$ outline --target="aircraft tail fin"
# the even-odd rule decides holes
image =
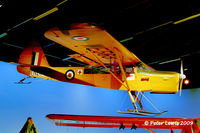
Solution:
[[[42,48],[39,43],[33,42],[35,43],[32,43],[27,47],[23,50],[19,58],[19,62],[18,60],[19,65],[17,67],[18,72],[22,73],[26,75],[30,76],[31,68],[32,67],[37,67],[39,66],[48,67],[50,66],[42,49]]]

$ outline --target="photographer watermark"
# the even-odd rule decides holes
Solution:
[[[165,120],[167,121],[145,121],[144,124],[146,126],[185,126],[192,125],[195,123],[192,121],[169,121]]]

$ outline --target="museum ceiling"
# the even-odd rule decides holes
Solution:
[[[200,49],[199,45],[200,25],[200,17],[198,17],[200,12],[200,1],[194,0],[125,0],[121,1],[113,0],[70,0],[66,1],[58,0],[27,0],[29,1],[21,0],[14,1],[12,0],[4,0],[0,2],[0,14],[1,18],[0,25],[0,34],[6,33],[6,36],[0,38],[0,58],[2,61],[13,62],[17,62],[20,53],[25,46],[33,41],[39,42],[43,46],[45,53],[49,55],[47,57],[51,64],[55,66],[57,65],[70,64],[70,62],[63,62],[62,59],[67,58],[67,54],[73,52],[57,44],[52,42],[44,37],[44,32],[51,28],[56,27],[63,29],[68,29],[71,23],[87,22],[96,24],[104,28],[113,36],[132,52],[138,56],[141,60],[157,69],[166,70],[174,69],[178,71],[181,63],[178,61],[171,63],[163,64],[163,62],[174,60],[182,57],[184,61],[185,73],[190,73],[190,78],[195,77],[195,80],[199,80],[197,78],[200,73],[198,69],[198,65]],[[33,18],[57,6],[58,10],[51,14],[34,22]]]

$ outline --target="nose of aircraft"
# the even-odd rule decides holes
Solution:
[[[184,74],[180,74],[180,79],[185,79],[186,77],[186,75]]]
[[[186,76],[187,75],[183,74],[183,72],[181,72],[179,78],[180,76],[180,81],[179,85],[180,95],[181,96],[182,89],[183,81],[185,78],[186,80]]]
[[[180,97],[181,95],[182,87],[183,81],[186,77],[186,76],[183,71],[183,60],[181,60],[180,74],[180,83],[179,87],[180,91]]]

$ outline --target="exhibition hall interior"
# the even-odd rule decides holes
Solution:
[[[200,54],[199,40],[200,30],[200,2],[195,0],[127,0],[123,1],[109,0],[56,0],[52,1],[46,0],[31,0],[27,1],[23,0],[14,1],[10,0],[2,0],[0,3],[0,68],[1,73],[0,88],[0,125],[2,132],[6,133],[17,132],[21,131],[26,122],[27,118],[32,117],[38,132],[61,133],[69,132],[74,133],[99,133],[126,132],[147,133],[152,131],[161,133],[174,132],[181,132],[182,128],[176,128],[172,127],[165,129],[159,129],[150,127],[148,128],[136,124],[132,125],[133,129],[127,128],[121,121],[118,128],[99,128],[60,126],[56,125],[54,118],[50,119],[49,114],[94,116],[131,117],[152,118],[152,120],[159,121],[159,118],[185,118],[193,120],[200,117],[200,85],[199,78],[200,72],[199,68]],[[25,62],[29,55],[23,56],[24,60],[20,54],[28,47],[36,51],[34,56],[30,57],[29,63]],[[102,78],[90,78],[91,74],[102,75]],[[175,80],[166,82],[175,75],[180,76]],[[39,54],[38,45],[42,48],[42,56],[36,55]],[[133,67],[130,73],[125,72],[127,67]],[[88,74],[87,70],[93,68],[93,73]],[[29,68],[31,72],[36,71],[29,75],[26,68]],[[110,80],[102,74],[107,74],[111,76]],[[133,72],[134,74],[134,79],[128,78]],[[84,50],[80,48],[84,45],[89,47]],[[161,110],[160,113],[155,113],[152,109],[157,110]],[[159,82],[159,76],[163,78],[163,82]],[[131,112],[125,109],[136,109]],[[43,65],[48,60],[48,66]],[[119,112],[119,110],[126,110],[126,112]],[[68,71],[63,71],[66,66]],[[102,53],[97,51],[104,49]],[[136,80],[132,84],[130,80]],[[70,44],[75,45],[73,49]],[[159,88],[154,92],[156,86]],[[67,123],[65,120],[60,123]],[[33,44],[38,44],[34,48]],[[142,66],[144,70],[138,68]],[[137,111],[137,107],[142,109]],[[162,75],[169,76],[166,78]]]

